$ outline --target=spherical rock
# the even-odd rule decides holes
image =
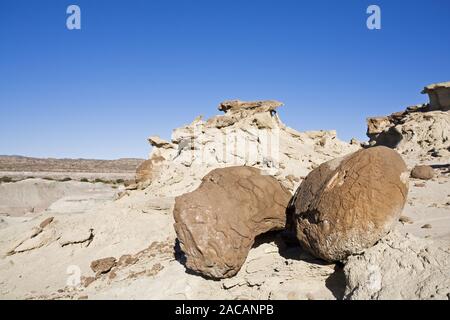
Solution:
[[[298,188],[293,200],[293,215],[296,233],[299,240],[303,247],[319,258],[330,261],[340,261],[373,245],[390,231],[399,218],[407,197],[408,187],[408,175],[406,166],[400,155],[394,150],[381,146],[361,150],[341,158],[335,159],[324,163],[310,173]]]
[[[424,180],[428,180],[433,178],[434,176],[434,171],[432,167],[427,165],[416,165],[411,172],[411,177],[414,178]]]
[[[213,170],[203,178],[199,188],[176,198],[174,210],[175,230],[182,250],[186,257],[186,267],[205,276],[218,279],[230,277],[236,274],[244,263],[257,235],[273,230],[279,230],[284,229],[286,221],[286,208],[291,197],[290,193],[273,177],[266,175],[262,175],[260,170],[252,167],[227,167]]]

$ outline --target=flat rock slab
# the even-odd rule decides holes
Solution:
[[[367,250],[361,255],[350,257],[344,269],[347,284],[344,299],[443,299],[450,299],[450,249],[448,245],[440,244],[431,240],[422,239],[409,235],[403,235],[397,232],[393,232],[383,239],[375,246]]]

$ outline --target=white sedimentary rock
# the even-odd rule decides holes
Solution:
[[[184,184],[190,184],[195,180],[199,180],[214,168],[243,165],[259,168],[272,175],[282,182],[292,191],[309,171],[325,161],[359,149],[358,145],[351,145],[338,139],[335,131],[321,131],[299,132],[283,124],[278,117],[275,110],[283,104],[275,100],[248,102],[234,100],[221,103],[218,109],[226,113],[204,121],[199,116],[190,124],[173,130],[171,147],[167,148],[167,144],[156,143],[156,139],[151,139],[153,148],[149,159],[165,159],[144,186],[158,186],[177,183]],[[285,178],[292,175],[297,181]]]
[[[394,231],[375,246],[367,250],[361,255],[351,256],[344,269],[347,283],[345,294],[345,299],[450,299],[450,249],[445,245],[430,240],[422,239],[409,235],[402,235]]]

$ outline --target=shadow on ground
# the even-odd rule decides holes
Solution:
[[[330,263],[313,256],[303,249],[294,234],[289,231],[272,231],[260,235],[256,237],[252,249],[256,248],[265,243],[275,243],[278,248],[280,256],[286,259],[299,260],[312,264],[322,265],[330,265]],[[339,300],[343,299],[346,283],[342,264],[335,264],[334,273],[330,275],[326,281],[325,285],[332,293],[335,298]],[[184,266],[188,274],[199,276],[205,279],[218,281],[218,279],[210,278],[187,268],[186,263],[186,257],[180,246],[179,240],[177,238],[174,245],[174,258]]]

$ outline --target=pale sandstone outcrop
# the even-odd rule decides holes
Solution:
[[[116,191],[109,185],[98,183],[86,183],[75,181],[70,181],[62,182],[43,179],[37,179],[33,178],[11,183],[4,183],[0,184],[0,214],[4,214],[10,216],[20,216],[26,214],[36,214],[44,211],[48,208],[65,200],[72,199],[82,199],[84,204],[90,205],[103,200],[113,200]],[[75,205],[75,200],[70,202]]]
[[[450,110],[450,80],[449,82],[445,82],[432,84],[425,87],[422,92],[424,94],[428,94],[430,100],[429,109],[432,110],[441,110],[446,111]]]
[[[411,164],[413,160],[428,161],[435,159],[445,161],[450,160],[450,112],[438,111],[426,111],[425,107],[421,107],[412,111],[406,111],[394,117],[393,115],[386,117],[368,119],[368,135],[370,139],[369,144],[374,146],[379,145],[383,145],[395,149],[407,158]]]
[[[153,146],[160,148],[166,148],[166,149],[175,147],[174,146],[174,145],[167,141],[163,139],[162,139],[158,136],[152,136],[148,138],[149,143]]]
[[[156,178],[158,176],[159,172],[161,166],[163,161],[166,160],[162,157],[156,155],[140,164],[136,171],[136,179],[135,177],[136,182],[144,185],[144,187],[147,183],[151,183],[152,179]]]
[[[426,87],[421,93],[428,93],[430,97],[430,103],[408,107],[405,111],[394,113],[388,116],[378,117],[372,117],[367,119],[367,135],[370,139],[369,146],[383,145],[395,149],[404,156],[406,162],[410,165],[418,162],[433,162],[446,163],[450,162],[450,104],[448,96],[450,93],[450,82],[431,85]]]
[[[399,218],[407,197],[408,189],[408,173],[405,163],[397,152],[385,147],[375,147],[369,149],[361,150],[347,156],[329,161],[321,165],[307,176],[298,189],[293,199],[295,228],[297,236],[302,246],[316,256],[329,261],[342,261],[348,257],[374,245],[378,240],[390,231]]]
[[[385,129],[391,126],[391,122],[389,118],[389,117],[384,116],[382,117],[372,117],[367,119],[367,134],[369,138],[376,138],[378,134],[382,133]]]
[[[185,194],[176,198],[174,210],[175,228],[181,247],[187,257],[186,266],[190,269],[212,278],[226,278],[234,275],[239,271],[257,235],[273,230],[283,230],[286,222],[286,207],[292,195],[281,186],[279,182],[271,176],[263,175],[259,169],[248,167],[230,167],[213,170],[202,179],[202,183],[198,189],[190,193]]]
[[[351,145],[338,139],[335,131],[317,131],[299,132],[283,124],[278,117],[277,109],[283,104],[273,100],[248,102],[236,100],[220,103],[219,109],[225,113],[205,120],[198,116],[191,124],[175,129],[172,134],[170,148],[166,144],[154,143],[157,139],[153,137],[153,147],[149,159],[165,159],[158,164],[158,169],[153,169],[148,164],[145,177],[147,182],[143,186],[162,194],[164,188],[177,189],[178,194],[193,190],[200,183],[200,179],[210,171],[215,168],[244,165],[267,170],[293,192],[301,181],[291,182],[284,177],[291,175],[300,179],[306,176],[309,171],[323,162],[359,149],[360,145]]]
[[[350,256],[344,268],[346,280],[346,286],[344,298],[356,300],[369,299],[442,299],[448,300],[450,296],[450,250],[448,245],[426,239],[422,239],[409,235],[403,235],[397,232],[392,232],[373,247],[367,250],[361,255]]]

